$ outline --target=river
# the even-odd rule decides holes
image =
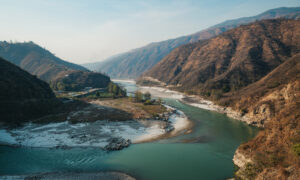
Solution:
[[[174,107],[184,112],[186,115],[194,124],[191,133],[183,133],[175,137],[159,140],[154,142],[138,144],[134,144],[124,150],[112,152],[106,152],[96,148],[83,148],[61,149],[14,147],[0,146],[0,175],[15,174],[27,174],[41,172],[75,171],[82,172],[90,172],[115,170],[125,172],[139,179],[147,180],[184,179],[202,179],[215,180],[224,179],[232,177],[234,170],[234,166],[232,160],[235,150],[243,142],[245,142],[257,135],[258,129],[236,120],[229,118],[225,115],[210,111],[201,109],[184,104],[175,99],[165,99],[166,104]],[[133,82],[127,81],[119,82],[127,89],[128,93],[132,93],[137,88]]]

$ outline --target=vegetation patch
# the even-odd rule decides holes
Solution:
[[[292,151],[298,156],[300,156],[300,143],[297,143],[292,146]]]
[[[243,169],[242,174],[248,179],[254,179],[258,173],[259,171],[259,170],[254,164],[248,163],[247,163],[244,170]]]

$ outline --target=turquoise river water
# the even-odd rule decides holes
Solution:
[[[0,175],[15,174],[26,174],[42,172],[74,171],[81,172],[90,172],[115,170],[125,172],[139,179],[146,180],[166,180],[164,179],[180,180],[184,179],[191,180],[197,179],[210,180],[217,180],[229,178],[233,176],[234,166],[232,160],[236,148],[243,142],[247,141],[257,135],[258,129],[236,120],[229,118],[225,115],[201,109],[184,104],[174,99],[164,99],[166,103],[184,112],[187,116],[194,124],[191,134],[180,134],[179,136],[148,143],[134,144],[124,150],[113,152],[106,152],[96,148],[51,149],[45,148],[36,148],[16,147],[0,146]],[[129,83],[122,84],[130,91],[135,90],[135,86]]]

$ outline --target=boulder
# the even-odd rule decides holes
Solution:
[[[131,144],[131,140],[129,139],[125,140],[127,139],[121,138],[110,138],[109,140],[109,144],[104,147],[105,150],[109,151],[122,150],[122,149],[127,147]]]

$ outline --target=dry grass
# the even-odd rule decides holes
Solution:
[[[164,106],[160,105],[145,105],[142,103],[138,103],[130,101],[129,98],[118,98],[120,99],[115,99],[99,100],[93,101],[90,103],[98,104],[104,106],[106,106],[122,110],[131,114],[132,114],[133,118],[136,119],[146,119],[151,118],[156,115],[161,113],[166,112],[166,108]]]

